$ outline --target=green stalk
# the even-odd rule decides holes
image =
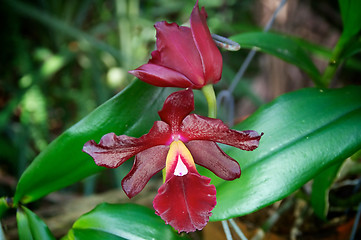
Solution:
[[[331,58],[330,57],[329,63],[325,70],[323,76],[322,74],[321,82],[327,87],[328,87],[336,72],[342,60],[341,55],[343,51],[345,46],[346,46],[348,42],[341,34],[341,36],[334,49],[333,50]]]
[[[123,54],[126,61],[122,61],[123,68],[128,71],[130,69],[131,51],[132,50],[131,43],[131,29],[129,19],[128,5],[128,1],[126,0],[116,0],[115,2],[118,21],[119,47]]]
[[[166,177],[166,168],[163,168],[162,171],[162,175],[163,183],[165,183]]]
[[[208,84],[202,88],[202,91],[207,101],[208,105],[208,117],[212,118],[216,118],[217,116],[217,106],[215,93],[212,84]]]

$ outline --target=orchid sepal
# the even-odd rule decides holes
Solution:
[[[157,49],[151,53],[152,58],[145,64],[134,70],[128,72],[143,81],[156,86],[165,87],[175,87],[199,89],[209,84],[215,84],[221,79],[222,71],[222,58],[221,54],[213,40],[206,22],[207,15],[204,7],[199,11],[198,0],[192,11],[190,18],[190,27],[179,26],[175,23],[159,22],[155,24],[157,42],[156,40]]]

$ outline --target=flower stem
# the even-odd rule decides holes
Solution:
[[[217,106],[215,93],[212,84],[207,84],[209,85],[205,85],[202,89],[202,91],[207,101],[208,105],[208,117],[212,118],[216,118],[217,116]]]
[[[321,81],[326,87],[328,87],[336,72],[340,63],[342,60],[341,55],[347,42],[342,36],[341,36],[334,49],[333,50],[331,58],[329,59],[329,63],[324,72],[322,76]]]
[[[162,169],[162,173],[163,185],[165,183],[166,177],[166,168],[164,168]]]

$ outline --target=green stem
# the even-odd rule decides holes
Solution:
[[[211,84],[204,86],[202,89],[202,91],[207,101],[208,105],[208,117],[212,118],[216,118],[217,116],[217,106],[215,93],[212,84]]]
[[[166,168],[163,168],[162,171],[162,175],[163,183],[165,183],[166,177]]]
[[[339,66],[342,59],[340,58],[345,46],[346,46],[347,43],[342,36],[341,36],[334,49],[333,50],[331,58],[329,59],[329,63],[324,72],[321,79],[322,83],[327,87],[328,87],[335,74],[338,67]]]

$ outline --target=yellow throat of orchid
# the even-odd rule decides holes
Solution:
[[[183,142],[180,140],[176,140],[171,143],[170,146],[166,159],[166,166],[164,170],[163,168],[163,182],[167,181],[166,180],[166,176],[170,176],[169,174],[177,176],[183,176],[187,174],[188,174],[189,168],[193,168],[196,169],[194,161],[192,156],[190,152]]]

